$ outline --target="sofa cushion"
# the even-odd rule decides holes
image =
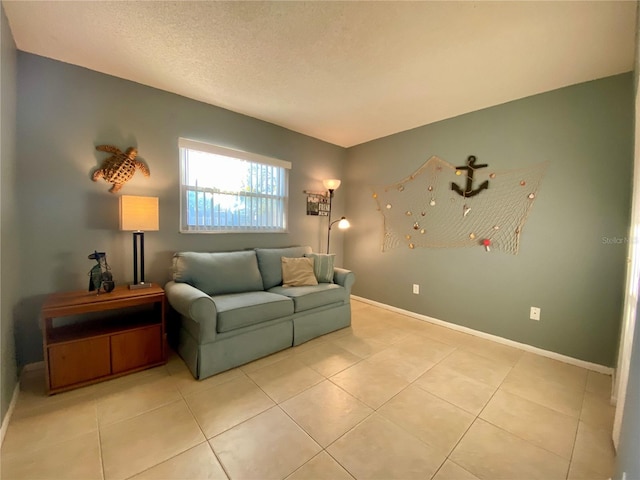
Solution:
[[[314,272],[313,259],[304,257],[298,258],[292,258],[282,257],[282,268],[283,286],[288,287],[296,286],[317,285],[318,283]]]
[[[248,292],[222,295],[212,297],[218,311],[217,320],[217,332],[221,333],[279,318],[286,317],[294,313],[294,306],[292,300],[284,296],[266,292]]]
[[[293,258],[303,257],[305,253],[311,253],[311,247],[306,246],[275,248],[256,248],[255,250],[264,288],[266,290],[282,284],[282,280],[281,257]]]
[[[252,249],[248,251],[207,253],[195,252],[180,252],[175,254],[173,258],[173,277],[176,282],[187,283],[210,295],[216,295],[232,293],[258,291],[263,290],[262,278],[258,266],[256,254]]]
[[[308,310],[322,306],[327,306],[333,304],[346,302],[348,300],[345,288],[339,285],[331,283],[321,283],[315,286],[287,287],[280,286],[269,289],[269,292],[287,296],[293,300],[296,313]]]
[[[332,283],[334,275],[334,268],[335,254],[328,254],[306,253],[305,256],[314,260],[314,273],[316,278],[319,283]]]

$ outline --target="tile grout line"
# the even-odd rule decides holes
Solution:
[[[353,431],[370,418],[374,415],[378,414],[378,410],[382,405],[378,408],[374,408],[361,400],[346,390],[340,385],[331,380],[332,377],[346,370],[359,364],[372,356],[367,357],[363,358],[358,355],[356,356],[360,357],[360,360],[354,364],[340,371],[335,373],[329,377],[325,377],[325,380],[329,381],[332,385],[338,388],[346,394],[353,398],[357,401],[371,410],[365,417],[335,439],[325,447],[320,445],[323,451],[331,458],[353,478],[356,479],[355,475],[344,465],[328,451],[329,447],[348,434]],[[302,426],[298,425],[295,419],[291,418],[297,425],[315,441],[311,435],[307,433]],[[384,349],[381,352],[390,348],[393,344],[389,345],[386,345]],[[404,391],[411,383],[410,383],[400,391]],[[303,465],[298,468],[302,468],[304,464]],[[400,393],[399,391],[396,395]],[[320,454],[319,452],[316,456]],[[395,395],[392,397],[391,398],[395,397]]]
[[[132,416],[101,426],[98,418],[98,430],[100,441],[100,454],[102,462],[103,474],[103,479],[105,479],[104,470],[104,459],[102,453],[102,427],[108,428],[124,421],[128,421],[148,413],[153,412],[167,406],[182,400],[186,406],[201,431],[200,426],[195,418],[181,392],[177,387],[174,388],[182,398],[168,402]],[[196,446],[193,446],[159,462],[131,475],[125,478],[132,478],[182,454]],[[166,365],[163,365],[167,372],[169,377],[173,376],[170,371],[166,369]],[[96,399],[96,414],[98,409],[98,402]],[[204,438],[206,443],[206,437],[203,433]]]
[[[293,422],[295,426],[301,430],[307,437],[320,447],[320,451],[319,451],[309,459],[290,472],[284,477],[285,479],[300,469],[314,458],[318,456],[321,453],[325,451],[325,447],[322,446],[310,433],[305,430],[303,426],[298,424],[293,417],[290,416],[286,410],[282,407],[280,403],[275,406],[278,407],[283,414]]]
[[[319,384],[320,382],[307,388],[286,400],[277,404],[278,407],[304,432],[317,444],[321,447],[321,451],[288,475],[289,476],[301,468],[314,458],[324,452],[331,458],[353,478],[356,479],[352,472],[328,451],[328,448],[349,433],[354,430],[372,416],[377,413],[377,409],[373,408],[331,380],[332,377],[361,363],[369,357],[363,357],[334,344],[333,345],[359,357],[359,361],[329,376],[325,376],[305,363],[305,365],[312,369],[324,377],[323,381],[327,381],[357,401],[371,410],[365,417],[335,439],[325,447],[319,444],[304,427],[298,424],[293,417],[292,417],[282,408],[281,404],[289,400],[298,396]],[[382,351],[387,349],[392,345],[385,345],[385,347]]]
[[[328,448],[334,444],[339,440],[348,434],[353,431],[377,412],[373,408],[372,412],[368,414],[368,415],[333,441],[325,447],[323,449],[328,455],[350,475],[356,480],[356,476],[352,472],[328,451]],[[367,407],[371,408],[368,404]]]
[[[539,446],[524,438],[500,426],[495,424],[489,420],[480,417],[495,395],[499,390],[508,375],[507,374],[480,412],[478,414],[476,419],[473,423],[479,420],[483,421],[502,431],[519,439],[527,443],[528,444],[541,449],[563,460],[568,461],[567,473],[564,477],[568,476],[568,472],[571,464],[571,460],[561,456],[555,452],[553,452],[544,447]],[[571,418],[575,418],[539,403],[516,394],[505,391],[505,392],[537,405],[548,409],[558,414]],[[520,360],[511,367],[510,374]],[[460,438],[460,442],[464,436]],[[575,444],[575,438],[574,440],[574,446]],[[578,422],[580,421],[578,417]],[[576,433],[577,435],[577,428]],[[573,453],[573,446],[572,451]]]
[[[177,403],[178,401],[182,400],[202,434],[205,440],[174,455],[129,476],[128,478],[132,478],[157,466],[170,460],[203,443],[208,443],[208,440],[182,392],[176,385],[175,389],[181,398],[158,406],[124,419],[105,425],[105,427],[109,427],[123,421],[126,421],[157,410],[173,403]],[[173,377],[173,374],[166,368],[169,377]],[[218,461],[227,475],[227,473],[219,459]],[[99,434],[101,435],[100,425],[98,421]],[[216,456],[214,451],[214,456]]]
[[[232,426],[221,431],[209,438],[202,428],[191,408],[184,395],[180,391],[182,398],[204,437],[206,442],[208,442],[214,438],[225,433],[234,428],[256,417],[278,405],[272,398],[257,385],[253,381],[249,376],[245,374],[245,377],[254,384],[257,388],[261,390],[268,399],[274,403],[264,410],[253,415]],[[234,380],[236,379],[235,377],[218,384],[214,385],[192,395],[196,395]]]
[[[515,365],[513,365],[500,383],[491,395],[485,404],[475,416],[474,420],[470,424],[446,456],[445,462],[443,464],[448,460],[462,468],[466,471],[470,471],[465,468],[459,465],[452,459],[451,460],[451,455],[457,448],[472,427],[479,419],[485,421],[479,417],[491,401],[508,375],[513,369]],[[472,474],[475,476],[475,472],[469,472]]]
[[[413,384],[421,377],[454,353],[460,349],[460,345],[452,345],[453,349],[421,374],[417,378],[410,382],[408,384],[378,407],[374,408],[369,405],[365,404],[374,411],[367,416],[367,417],[353,427],[338,438],[333,443],[357,427],[366,420],[375,414],[380,415],[384,420],[388,421],[422,444],[439,452],[439,447],[430,444],[417,437],[411,432],[402,426],[392,421],[378,411],[411,386],[418,388],[426,393],[435,397],[441,398],[423,389],[418,385]],[[455,449],[457,445],[462,439],[466,433],[471,427],[475,421],[474,419],[461,437],[448,454],[445,454],[443,460],[434,473],[430,478],[434,478],[447,460],[449,460],[450,453]],[[454,407],[469,413],[465,410],[458,406],[453,404],[447,400],[443,399],[439,399]],[[440,341],[438,340],[431,338],[433,340]],[[350,395],[352,393],[346,392]],[[342,388],[338,385],[339,388]]]
[[[102,431],[100,425],[98,411],[98,403],[96,399],[95,411],[96,415],[96,424],[98,436],[98,445],[99,455],[101,470],[101,476],[102,480],[106,480],[106,472],[105,470],[104,459],[102,441]]]
[[[582,411],[584,407],[586,393],[587,389],[588,379],[588,373],[586,378],[585,383],[583,391],[582,398],[581,406],[575,433],[572,448],[566,477],[567,479],[571,470],[571,466],[573,462],[573,457],[574,457],[576,442],[577,444],[578,433],[580,429],[580,425],[582,416]]]
[[[229,480],[231,477],[229,473],[225,467],[222,461],[218,456],[209,441],[210,440],[202,428],[195,415],[186,399],[186,397],[182,391],[176,386],[176,389],[181,397],[188,410],[192,416],[196,424],[200,430],[204,438],[204,442],[198,444],[163,461],[156,465],[156,466],[178,456],[185,452],[202,444],[202,443],[206,443],[209,448],[212,452],[218,463]],[[218,385],[222,385],[234,379],[235,378],[231,378],[219,384]],[[217,386],[217,385],[212,385],[210,388]],[[205,391],[209,389],[209,388],[202,390]],[[172,376],[171,372],[168,373]]]
[[[490,421],[480,417],[500,389],[504,383],[508,375],[513,371],[516,366],[522,359],[522,355],[521,356],[517,362],[511,366],[508,372],[492,394],[491,396],[482,408],[477,414],[474,420],[453,448],[447,457],[451,462],[456,463],[452,460],[451,460],[450,455],[464,438],[470,429],[478,420],[483,421],[504,432],[514,436],[527,443],[528,444],[541,448],[547,452],[556,456],[564,460],[568,460],[566,458],[562,457],[556,453],[538,446],[523,438],[505,429],[498,425],[496,425]],[[533,401],[515,394],[513,394],[525,400],[549,409],[559,414],[572,418],[574,418],[562,413]],[[496,360],[489,357],[485,357],[482,355],[478,355],[491,360]],[[522,350],[523,355],[526,352]]]

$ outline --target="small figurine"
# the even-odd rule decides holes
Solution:
[[[97,290],[97,294],[99,294],[101,288],[108,293],[114,289],[115,285],[110,269],[111,270],[106,260],[106,253],[94,251],[94,252],[87,257],[92,260],[96,260],[97,264],[92,267],[88,274],[90,278],[89,287],[89,291]]]
[[[136,159],[138,152],[135,147],[129,147],[124,153],[116,147],[108,145],[98,145],[96,150],[114,154],[105,160],[100,168],[94,171],[92,175],[92,180],[96,182],[99,178],[103,177],[105,181],[113,184],[108,192],[114,193],[120,190],[124,184],[132,178],[136,169],[140,169],[144,176],[149,177],[150,173],[148,167],[142,162]]]

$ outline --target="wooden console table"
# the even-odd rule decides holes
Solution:
[[[126,286],[119,286],[109,293],[100,293],[80,291],[50,294],[42,307],[43,329],[43,343],[47,388],[49,394],[56,393],[112,378],[166,363],[165,298],[164,290],[158,286],[131,290]],[[83,315],[70,323],[55,325],[54,318]],[[144,309],[145,305],[154,307]]]

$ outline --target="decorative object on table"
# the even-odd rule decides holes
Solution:
[[[115,283],[112,276],[111,269],[106,260],[106,253],[94,251],[87,259],[94,260],[98,263],[92,267],[88,274],[90,278],[89,285],[89,291],[93,291],[97,290],[97,294],[99,294],[101,289],[108,293],[112,291],[115,287]]]
[[[123,231],[133,231],[133,269],[134,283],[129,285],[130,289],[151,287],[152,283],[145,283],[144,264],[144,231],[159,231],[159,214],[158,197],[128,196],[124,195],[119,198],[119,228]],[[138,279],[138,272],[140,272],[140,279]]]
[[[488,164],[476,164],[476,156],[468,156],[466,166],[456,167],[437,157],[433,156],[411,175],[393,184],[373,188],[373,197],[384,219],[382,247],[383,251],[402,245],[410,249],[421,247],[439,248],[446,247],[483,247],[488,252],[496,250],[514,254],[518,253],[521,232],[535,200],[549,162],[545,162],[518,170],[498,171],[491,170]],[[466,182],[459,182],[466,177]]]
[[[334,191],[340,187],[341,181],[338,179],[326,179],[322,181],[324,186],[328,192],[327,196],[329,200],[328,217],[327,252],[328,255],[329,251],[331,228],[333,224],[338,223],[338,228],[345,229],[350,227],[348,220],[344,216],[338,221],[331,222],[331,218],[332,200],[334,195]]]
[[[94,171],[92,175],[92,180],[95,181],[102,177],[107,182],[113,184],[108,192],[114,193],[120,190],[124,184],[132,178],[137,168],[142,172],[144,176],[149,177],[150,173],[148,167],[137,158],[138,150],[134,147],[129,147],[124,153],[116,147],[108,145],[98,145],[96,150],[113,154],[102,162],[101,167]]]

